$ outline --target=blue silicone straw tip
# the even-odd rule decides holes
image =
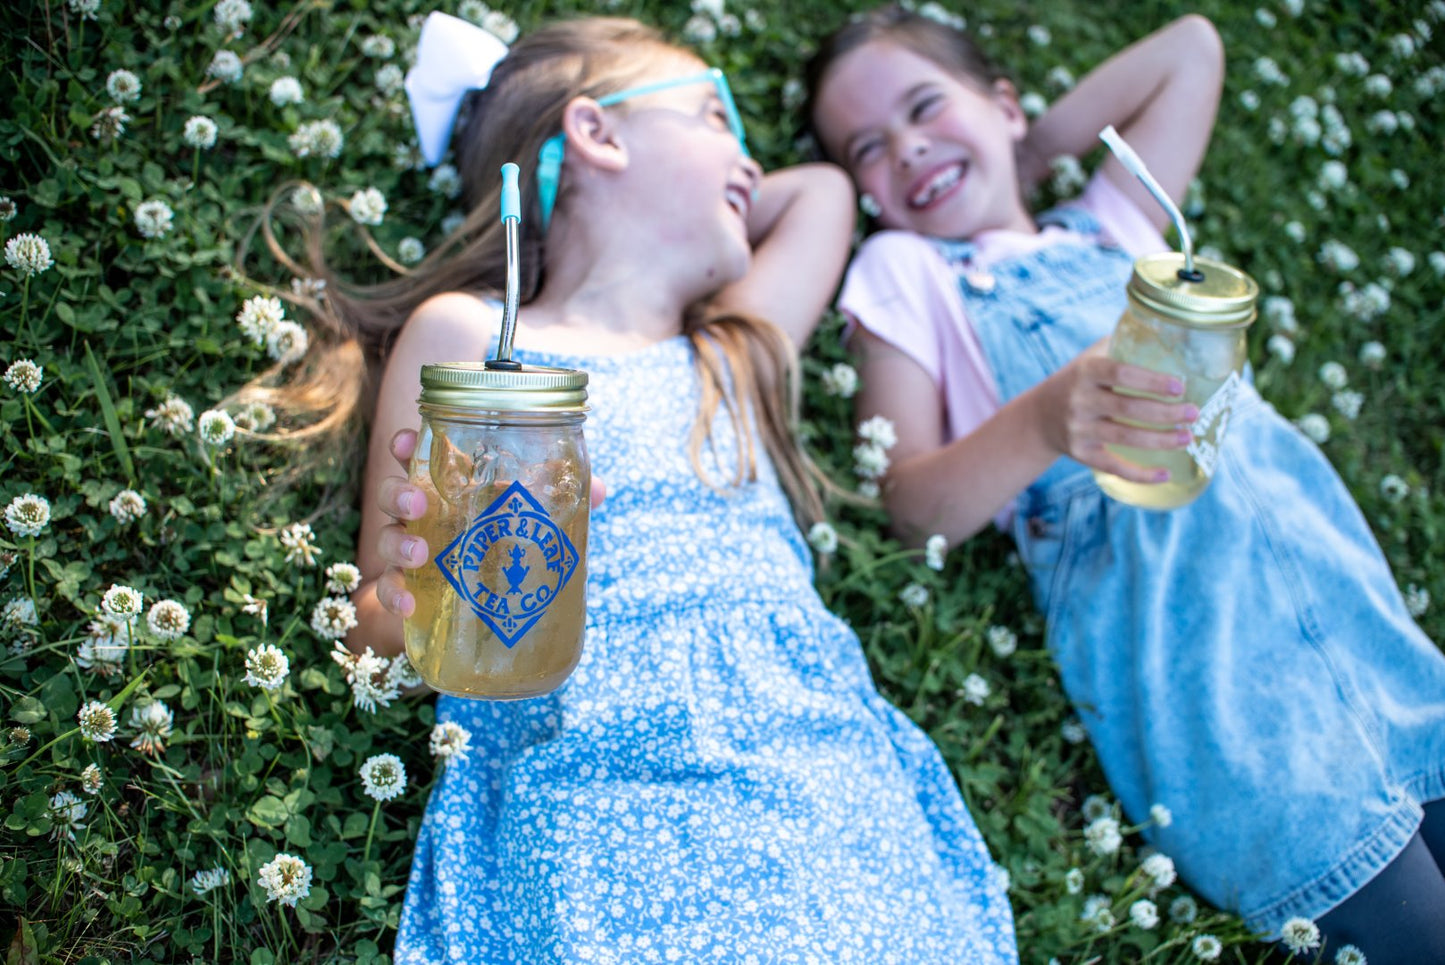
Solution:
[[[515,163],[507,162],[501,168],[503,183],[501,198],[501,219],[504,223],[508,218],[520,221],[520,193],[518,183],[519,168]]]

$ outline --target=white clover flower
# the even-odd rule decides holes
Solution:
[[[224,83],[234,83],[241,79],[244,68],[242,60],[235,52],[223,49],[216,52],[207,69],[208,75],[219,80]]]
[[[1399,120],[1393,111],[1387,110],[1382,110],[1373,114],[1366,122],[1366,129],[1371,133],[1379,135],[1387,135],[1395,133],[1399,127]]]
[[[1338,191],[1348,184],[1348,169],[1342,162],[1335,160],[1327,160],[1321,166],[1317,181],[1322,189]]]
[[[859,483],[856,489],[857,494],[863,499],[872,500],[877,500],[881,492],[879,484],[876,480],[868,479]]]
[[[21,725],[11,729],[9,733],[9,739],[12,744],[19,746],[23,746],[28,745],[32,737],[31,733],[28,727]]]
[[[1088,824],[1084,831],[1085,842],[1089,851],[1099,856],[1108,856],[1118,851],[1123,841],[1118,821],[1112,817],[1099,817]]]
[[[1171,858],[1161,853],[1155,853],[1146,858],[1141,865],[1141,872],[1150,879],[1150,890],[1151,894],[1168,887],[1178,879],[1175,864]]]
[[[468,755],[471,736],[470,732],[460,724],[448,721],[435,725],[430,736],[430,750],[432,755],[443,762],[458,761],[466,759]]]
[[[483,19],[481,26],[509,45],[519,35],[519,26],[510,16],[500,10],[490,10]]]
[[[131,71],[124,69],[117,69],[108,75],[106,83],[107,94],[118,104],[130,103],[139,99],[142,89],[142,85],[138,77]]]
[[[188,631],[191,621],[191,615],[183,604],[175,600],[166,599],[158,601],[150,607],[147,613],[147,625],[153,635],[158,639],[167,641],[178,639]]]
[[[394,687],[399,691],[404,692],[420,686],[425,682],[404,651],[393,657],[387,672],[387,679],[388,685]]]
[[[1150,819],[1157,828],[1168,828],[1173,822],[1173,818],[1172,811],[1165,805],[1161,803],[1154,803],[1149,810]]]
[[[1091,895],[1085,900],[1080,917],[1081,921],[1092,925],[1100,933],[1106,933],[1115,926],[1115,919],[1108,896],[1102,895]]]
[[[1429,609],[1431,598],[1429,590],[1411,583],[1406,588],[1403,594],[1407,611],[1413,618],[1418,618],[1424,615]]]
[[[123,621],[127,621],[139,615],[143,607],[143,593],[129,586],[118,584],[112,584],[102,597],[101,606],[103,613]]]
[[[1148,899],[1140,899],[1130,904],[1129,913],[1131,922],[1137,927],[1143,930],[1151,930],[1159,924],[1159,916],[1156,904]]]
[[[194,417],[192,407],[183,400],[174,395],[169,395],[160,405],[145,412],[145,417],[150,420],[152,425],[172,435],[181,435],[192,431]]]
[[[822,384],[825,392],[830,395],[846,399],[852,397],[856,392],[858,384],[858,375],[856,369],[849,364],[840,362],[835,364],[822,374]]]
[[[301,213],[307,215],[320,215],[324,208],[324,199],[315,186],[310,184],[301,184],[291,192],[290,199],[291,204]]]
[[[264,627],[268,622],[268,606],[267,601],[254,597],[247,593],[242,596],[243,603],[242,612],[258,617]]]
[[[814,550],[823,554],[832,554],[838,547],[838,537],[835,528],[825,521],[820,521],[813,524],[807,535],[807,540]]]
[[[959,694],[966,703],[981,707],[992,692],[991,686],[985,678],[975,673],[970,673],[964,680]]]
[[[1246,89],[1239,94],[1238,98],[1238,102],[1243,109],[1250,112],[1256,111],[1260,104],[1260,99],[1258,93],[1251,89]]]
[[[283,651],[271,644],[263,644],[248,651],[245,658],[246,673],[243,679],[245,683],[267,691],[277,691],[284,683],[289,673],[289,659]]]
[[[966,26],[966,21],[964,17],[954,12],[935,0],[930,0],[918,7],[918,13],[927,18],[956,30],[963,30]]]
[[[16,536],[31,537],[38,535],[48,524],[51,518],[50,503],[43,497],[33,493],[26,493],[15,498],[6,506],[5,519],[8,527]]]
[[[377,70],[374,80],[377,88],[386,96],[394,95],[400,92],[404,86],[405,75],[401,67],[396,64],[385,64]]]
[[[1282,71],[1276,61],[1267,56],[1261,56],[1254,61],[1253,68],[1255,77],[1262,83],[1278,86],[1287,86],[1290,80]]]
[[[228,413],[223,410],[213,409],[202,412],[197,424],[198,435],[204,444],[213,448],[218,448],[227,444],[234,437],[235,429],[234,421]]]
[[[1113,806],[1108,797],[1102,794],[1094,794],[1086,797],[1081,806],[1081,814],[1086,822],[1091,822],[1099,818],[1113,815]]]
[[[415,264],[421,261],[426,254],[423,242],[415,237],[409,236],[401,239],[397,247],[397,256],[399,261],[408,265]]]
[[[268,97],[275,107],[283,107],[302,103],[305,99],[303,89],[298,79],[292,76],[283,76],[275,79],[271,84],[268,91]]]
[[[1378,369],[1387,357],[1387,351],[1384,345],[1378,341],[1367,341],[1362,345],[1359,354],[1359,361],[1368,368]]]
[[[1267,351],[1284,365],[1288,365],[1294,360],[1296,349],[1294,342],[1285,335],[1276,332],[1268,338],[1266,345]]]
[[[294,295],[318,301],[324,300],[327,283],[325,279],[305,277],[297,277],[292,279],[290,285]],[[316,213],[320,213],[318,208]]]
[[[1058,196],[1070,196],[1082,189],[1087,181],[1087,175],[1078,159],[1071,155],[1060,155],[1050,160],[1050,187]]]
[[[1020,107],[1028,118],[1035,118],[1040,116],[1048,109],[1048,101],[1041,93],[1030,91],[1023,94],[1020,98]]]
[[[1327,361],[1320,366],[1318,373],[1320,380],[1329,388],[1338,390],[1344,388],[1348,383],[1348,374],[1343,365],[1335,361]]]
[[[1342,308],[1351,316],[1363,322],[1371,321],[1388,311],[1391,303],[1390,292],[1378,282],[1371,282],[1358,289],[1350,282],[1343,282],[1340,287]]]
[[[318,602],[313,609],[310,620],[310,626],[317,635],[326,640],[339,640],[357,625],[357,615],[355,606],[345,597],[336,596],[325,598]]]
[[[229,35],[237,35],[242,33],[253,17],[252,5],[247,0],[220,0],[213,9],[214,22]]]
[[[1312,951],[1319,947],[1321,942],[1321,934],[1317,925],[1311,920],[1301,917],[1294,917],[1285,922],[1281,930],[1281,941],[1291,953],[1300,953]]]
[[[1050,69],[1047,73],[1045,79],[1046,84],[1057,91],[1068,91],[1074,87],[1075,81],[1073,74],[1065,67],[1059,65]]]
[[[258,882],[266,891],[268,901],[275,901],[284,906],[295,907],[298,902],[309,895],[313,873],[311,867],[301,858],[285,853],[278,853],[275,858],[260,868]]]
[[[76,665],[105,677],[121,672],[135,631],[134,620],[121,620],[111,617],[103,616],[90,622],[86,639],[81,642],[74,659]]]
[[[1071,895],[1076,895],[1082,893],[1085,883],[1085,874],[1081,869],[1074,867],[1067,872],[1064,878],[1066,892]]]
[[[1317,444],[1322,445],[1329,439],[1331,432],[1328,420],[1323,416],[1317,413],[1308,413],[1295,420],[1297,427],[1308,437]]]
[[[235,319],[243,335],[250,341],[257,345],[263,344],[269,335],[285,318],[284,306],[279,298],[260,295],[256,295],[245,300]]]
[[[781,99],[782,105],[786,111],[795,111],[801,107],[806,97],[806,87],[800,79],[795,77],[789,77],[784,83],[781,93]]]
[[[327,592],[335,594],[351,594],[359,587],[361,580],[361,572],[355,564],[347,562],[338,562],[330,565],[325,571]]]
[[[1386,257],[1387,265],[1391,272],[1397,276],[1403,277],[1412,273],[1416,264],[1415,254],[1407,249],[1399,247],[1390,247]]]
[[[1192,896],[1186,895],[1177,896],[1169,905],[1169,916],[1172,921],[1183,924],[1192,923],[1198,916],[1198,906],[1196,901]]]
[[[97,700],[92,700],[84,704],[76,716],[82,738],[89,741],[100,743],[112,740],[116,734],[117,726],[115,714],[107,704]]]
[[[18,207],[14,201],[8,196],[0,195],[0,223],[8,222],[14,219],[18,213]]]
[[[1380,73],[1374,73],[1365,78],[1363,86],[1365,92],[1370,95],[1381,98],[1388,97],[1393,91],[1393,85],[1388,76]]]
[[[188,146],[198,149],[209,149],[215,145],[218,134],[218,127],[212,119],[203,115],[194,115],[187,120],[184,126],[182,136],[183,142]]]
[[[68,8],[83,20],[96,21],[101,4],[101,0],[68,0]]]
[[[864,442],[854,448],[853,453],[855,462],[854,471],[861,478],[869,480],[875,480],[883,476],[890,465],[890,461],[883,447],[870,442]]]
[[[268,355],[282,365],[296,361],[305,355],[309,345],[309,336],[305,328],[297,322],[286,320],[277,324],[266,336],[266,345]]]
[[[297,156],[303,158],[314,156],[335,158],[339,156],[344,146],[344,138],[338,125],[330,119],[302,123],[288,139],[288,144]]]
[[[339,640],[332,651],[332,657],[343,670],[346,679],[352,690],[354,704],[360,709],[375,713],[377,706],[387,706],[399,696],[398,685],[390,673],[389,661],[375,654],[369,646],[359,655],[351,653]]]
[[[448,198],[455,198],[460,194],[462,187],[461,178],[456,168],[450,164],[441,164],[434,169],[428,181],[428,188]]]
[[[1389,176],[1394,186],[1400,190],[1405,190],[1409,188],[1411,183],[1410,177],[1403,169],[1395,168],[1390,171]]]
[[[1051,39],[1051,33],[1046,26],[1039,24],[1035,24],[1028,27],[1026,33],[1030,41],[1036,45],[1041,47],[1050,45]]]
[[[992,625],[986,632],[986,640],[991,650],[997,657],[1005,659],[1013,655],[1017,649],[1017,637],[1013,630],[1007,627],[999,625]]]
[[[5,258],[8,265],[17,270],[25,277],[31,277],[48,269],[54,264],[49,243],[42,236],[32,233],[21,233],[10,239],[5,246]]]
[[[0,627],[13,631],[23,631],[26,627],[38,626],[38,613],[33,599],[26,597],[12,597],[0,613]]]
[[[902,588],[898,595],[899,600],[908,607],[917,608],[924,606],[929,600],[929,592],[927,588],[916,582],[910,582]]]
[[[310,524],[298,522],[287,525],[280,532],[278,537],[280,542],[286,549],[284,560],[288,563],[299,561],[306,566],[314,566],[321,549],[314,543],[314,534]]]
[[[405,791],[407,780],[404,764],[397,756],[388,753],[371,756],[363,763],[359,773],[364,793],[378,801],[387,801],[398,797]]]
[[[362,52],[365,56],[378,59],[387,59],[394,55],[396,48],[395,42],[391,37],[381,34],[373,34],[366,37],[362,40],[361,47]]]
[[[63,837],[71,841],[75,841],[75,831],[85,829],[83,821],[88,811],[88,805],[81,799],[69,791],[61,791],[50,798],[49,811],[52,824],[52,841]]]
[[[1198,960],[1208,962],[1217,961],[1221,955],[1223,950],[1222,942],[1213,935],[1207,933],[1196,936],[1191,945],[1191,951]]]
[[[1360,948],[1352,944],[1348,944],[1340,947],[1336,952],[1334,960],[1335,965],[1367,965],[1367,958]]]
[[[130,115],[119,105],[104,108],[98,111],[92,119],[91,136],[98,141],[107,142],[117,139],[124,134],[127,124],[131,119]]]
[[[104,785],[104,776],[99,766],[94,763],[90,763],[80,773],[80,783],[84,792],[91,795],[98,794]]]
[[[276,415],[271,406],[258,400],[246,404],[233,416],[233,420],[238,429],[250,432],[264,432],[273,426],[276,421]]]
[[[383,193],[373,187],[356,191],[350,200],[348,210],[352,219],[361,225],[381,225],[387,208],[387,203]]]
[[[1430,99],[1438,92],[1445,89],[1445,66],[1437,65],[1417,76],[1414,86],[1416,93],[1423,99]]]
[[[1346,389],[1333,394],[1331,398],[1331,405],[1345,418],[1352,421],[1358,417],[1363,403],[1363,394],[1358,391]]]
[[[1087,732],[1081,721],[1076,718],[1070,717],[1062,722],[1060,728],[1061,737],[1066,743],[1077,745],[1087,740]]]
[[[924,553],[925,565],[936,571],[940,571],[944,568],[945,556],[947,549],[947,542],[945,537],[940,534],[934,534],[928,538],[925,544]]]
[[[450,235],[455,233],[465,222],[466,218],[465,214],[461,212],[453,211],[442,218],[440,225],[443,235]]]
[[[709,17],[699,14],[694,14],[685,23],[683,29],[683,36],[686,41],[692,44],[706,44],[715,41],[718,33],[716,22]]]
[[[197,870],[190,879],[190,885],[194,893],[198,895],[204,895],[211,891],[229,884],[231,879],[229,870],[218,866],[210,869]]]
[[[1391,473],[1383,476],[1380,482],[1380,491],[1383,498],[1390,503],[1399,503],[1409,494],[1410,488],[1407,482],[1397,474]]]
[[[163,701],[152,700],[144,704],[133,704],[129,722],[131,727],[137,729],[137,735],[130,741],[130,746],[147,755],[157,754],[164,750],[165,742],[172,732],[173,713]]]
[[[149,199],[138,205],[134,213],[134,222],[141,235],[149,239],[155,239],[163,237],[171,231],[173,226],[173,211],[165,201],[158,199]]]
[[[1334,57],[1336,68],[1346,75],[1362,77],[1369,73],[1370,69],[1369,62],[1357,51],[1338,53]]]
[[[483,19],[489,11],[488,6],[480,0],[462,0],[457,9],[457,16],[480,26]]]
[[[1266,28],[1271,28],[1275,27],[1277,23],[1277,19],[1274,13],[1266,8],[1257,8],[1254,13],[1254,17],[1257,23]]]
[[[1330,239],[1323,244],[1317,255],[1317,259],[1326,266],[1336,271],[1343,272],[1350,272],[1359,266],[1359,256],[1347,245],[1337,240]]]

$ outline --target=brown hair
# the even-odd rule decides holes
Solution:
[[[287,433],[288,438],[325,437],[346,425],[358,412],[369,417],[371,379],[396,332],[422,301],[446,291],[463,291],[499,297],[505,290],[505,237],[499,221],[501,164],[514,160],[520,167],[523,213],[519,238],[520,302],[533,299],[543,284],[544,245],[535,180],[536,159],[542,143],[561,129],[564,107],[577,96],[599,97],[634,85],[659,56],[693,55],[667,42],[657,30],[631,19],[594,17],[557,22],[531,32],[511,46],[485,89],[467,94],[452,141],[469,213],[462,225],[410,272],[390,260],[366,237],[372,251],[401,276],[371,285],[348,284],[325,265],[318,217],[304,223],[309,270],[281,252],[271,220],[283,212],[278,191],[258,225],[275,257],[297,275],[316,275],[326,282],[324,298],[305,301],[322,328],[297,381],[276,387],[274,368],[231,401],[265,400],[286,413],[312,416],[310,424]],[[765,320],[720,311],[705,302],[692,307],[683,320],[704,390],[689,444],[693,465],[704,479],[701,454],[720,404],[731,415],[739,445],[734,485],[757,478],[756,438],[746,409],[756,417],[760,438],[801,521],[821,519],[820,475],[794,440],[799,398],[796,351],[783,331]],[[557,201],[565,204],[566,183]]]
[[[964,81],[986,88],[996,81],[1011,79],[982,50],[966,32],[895,4],[891,4],[854,16],[825,39],[805,66],[806,98],[802,108],[805,125],[812,131],[818,97],[829,70],[843,56],[871,42],[887,41],[921,56]],[[819,151],[827,151],[821,139],[815,137]]]

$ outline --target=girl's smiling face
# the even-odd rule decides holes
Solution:
[[[1028,128],[1010,85],[1002,81],[989,88],[961,80],[929,59],[889,40],[872,40],[843,55],[828,70],[822,80],[812,120],[826,150],[849,170],[860,190],[874,197],[881,211],[876,220],[884,227],[909,230],[935,237],[966,238],[991,229],[1036,230],[1021,196],[1014,150]]]

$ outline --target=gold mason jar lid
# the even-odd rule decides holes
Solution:
[[[1172,251],[1142,256],[1135,261],[1132,275],[1127,287],[1128,296],[1147,309],[1189,327],[1240,327],[1250,324],[1255,318],[1259,286],[1249,275],[1229,265],[1206,258],[1194,257],[1197,280],[1180,277],[1185,261],[1182,253]]]
[[[423,364],[420,375],[422,389],[419,404],[508,411],[537,410],[584,412],[586,407],[588,375],[586,371],[536,366],[521,366],[515,369],[490,369],[480,362]]]

